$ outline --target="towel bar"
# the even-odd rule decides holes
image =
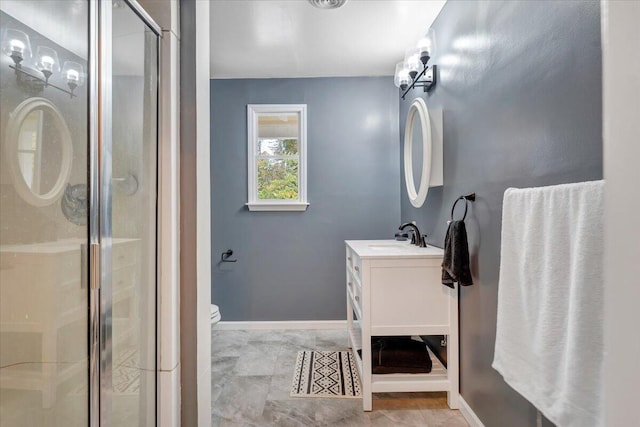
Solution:
[[[468,201],[475,201],[476,197],[476,193],[469,193],[471,194],[463,195],[456,199],[452,207],[451,212],[451,221],[455,220],[454,219],[454,212],[456,205],[460,200],[464,200],[465,202],[465,208],[462,220],[463,220],[463,222],[466,217],[467,212],[468,208]]]

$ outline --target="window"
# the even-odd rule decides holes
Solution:
[[[306,194],[306,105],[247,105],[248,145],[248,205],[250,211],[305,211],[308,205]]]

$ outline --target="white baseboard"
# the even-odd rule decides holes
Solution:
[[[477,415],[475,413],[464,399],[459,394],[459,404],[460,408],[459,409],[461,413],[470,426],[471,427],[484,427],[484,425]]]
[[[347,320],[327,320],[325,321],[220,321],[213,328],[217,330],[279,330],[302,329],[308,330],[329,329],[347,329]]]

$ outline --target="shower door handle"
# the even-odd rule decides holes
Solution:
[[[90,265],[90,286],[92,290],[96,289],[100,290],[100,280],[101,276],[100,271],[100,243],[91,243],[90,248],[90,257],[89,261]]]
[[[88,266],[89,262],[87,248],[87,243],[83,243],[80,245],[81,269],[81,274],[80,289],[87,289],[87,283],[89,279],[88,274]]]
[[[100,289],[100,245],[97,243],[90,243],[90,251],[87,255],[87,243],[80,244],[81,268],[81,289],[87,289],[87,280],[89,280],[91,289]]]

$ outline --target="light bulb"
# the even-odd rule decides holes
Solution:
[[[420,51],[414,48],[406,50],[405,58],[405,62],[411,79],[415,79],[416,76],[423,67],[420,58]]]
[[[71,91],[71,95],[72,97],[76,88],[82,86],[84,83],[84,69],[82,65],[72,61],[66,61],[63,66],[62,73]]]
[[[417,44],[417,50],[419,53],[419,58],[422,63],[425,64],[427,63],[430,57],[432,46],[431,40],[425,37],[422,37]]]
[[[42,46],[38,46],[36,54],[36,64],[37,69],[41,71],[44,75],[47,82],[53,73],[60,71],[59,62],[58,56],[56,51],[50,47]]]
[[[410,79],[409,69],[404,61],[396,64],[396,68],[394,78],[394,82],[395,86],[400,88],[404,91],[410,82],[411,78]]]
[[[68,70],[66,76],[66,77],[69,82],[77,82],[79,79],[79,73],[75,70]]]
[[[433,53],[435,49],[436,41],[436,36],[435,32],[432,27],[418,42],[416,46],[418,51],[420,52],[420,59],[423,64],[426,65]]]
[[[12,51],[18,53],[22,55],[24,51],[25,47],[25,45],[22,41],[15,39],[14,39],[10,41],[10,43]]]
[[[41,58],[41,62],[42,64],[44,69],[51,70],[53,67],[54,62],[55,62],[53,58],[49,56],[44,56]]]
[[[419,40],[417,44],[417,48],[422,52],[423,51],[429,51],[431,48],[431,42],[429,38],[425,37],[424,37]]]

